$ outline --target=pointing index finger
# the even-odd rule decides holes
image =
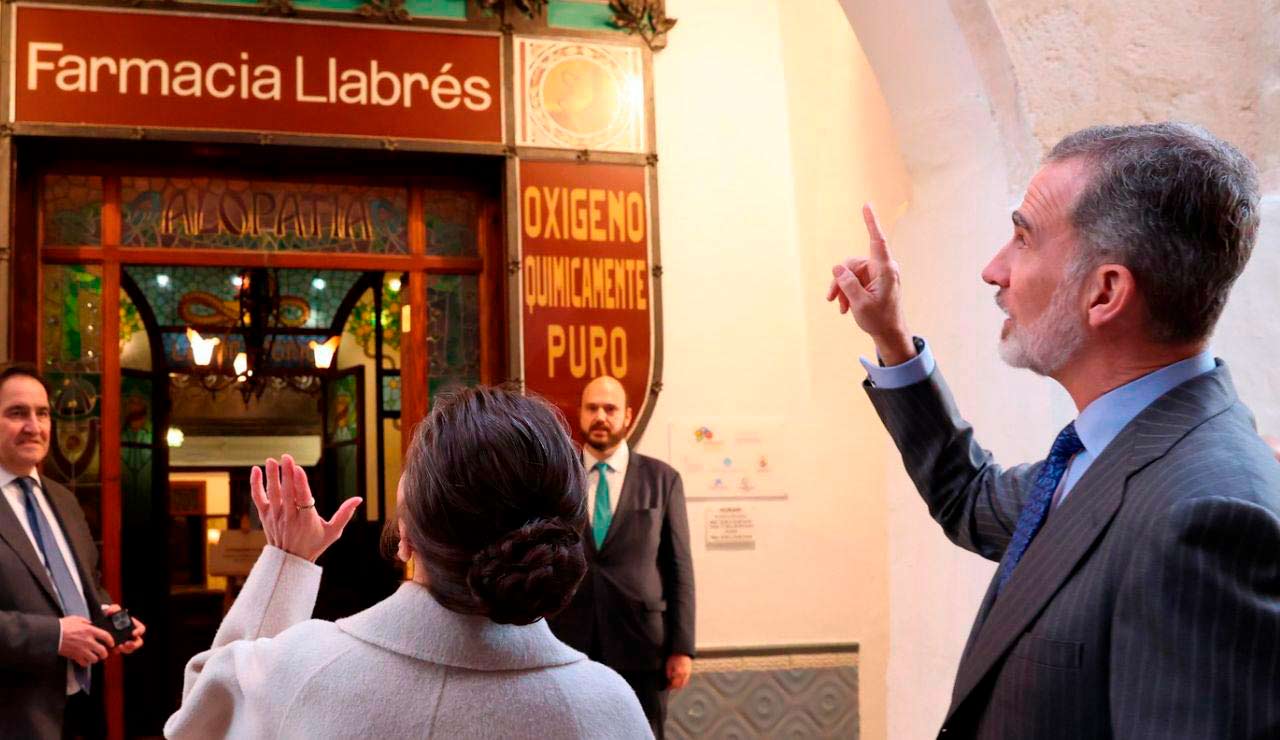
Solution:
[[[870,243],[870,252],[872,259],[882,262],[887,262],[891,259],[886,242],[874,211],[870,203],[864,203],[862,211]]]

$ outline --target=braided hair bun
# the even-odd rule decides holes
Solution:
[[[571,441],[563,415],[545,400],[497,388],[467,388],[440,395],[429,418],[415,430],[401,481],[400,523],[424,575],[425,586],[442,606],[459,613],[482,615],[503,624],[528,624],[564,609],[586,571],[583,537],[587,522],[584,499],[585,477],[580,452]]]
[[[475,555],[466,580],[476,598],[487,607],[489,616],[494,622],[506,624],[529,624],[541,618],[553,615],[565,607],[586,571],[580,533],[558,519],[534,519]]]

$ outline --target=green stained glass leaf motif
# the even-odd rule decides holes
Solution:
[[[408,189],[371,186],[309,182],[293,182],[196,177],[184,178],[123,176],[122,181],[122,244],[129,246],[331,252],[407,254]]]
[[[477,385],[480,380],[479,279],[476,275],[432,275],[428,277],[429,345],[429,391],[433,400],[439,393],[454,387]]]
[[[122,349],[134,335],[145,330],[137,307],[129,297],[126,291],[121,289],[119,303],[119,345]]]
[[[98,176],[48,174],[43,177],[41,185],[41,209],[43,233],[43,244],[47,246],[99,246],[101,242],[101,214],[104,195],[102,178]]]
[[[102,352],[101,339],[102,318],[101,303],[101,268],[97,266],[75,265],[45,265],[44,270],[43,303],[42,317],[43,359],[46,369],[67,372],[100,372]]]
[[[384,353],[389,350],[398,352],[400,348],[403,299],[406,289],[398,275],[387,275],[383,280],[382,311],[381,319]],[[374,309],[373,293],[368,290],[353,307],[344,330],[359,343],[367,357],[376,359],[376,333],[378,324]],[[398,365],[392,361],[389,366],[393,369]],[[384,354],[386,360],[394,359]]]

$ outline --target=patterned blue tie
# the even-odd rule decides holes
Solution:
[[[1003,589],[1033,539],[1045,522],[1055,493],[1072,457],[1084,449],[1072,421],[1057,436],[1035,482],[1033,489],[1019,516],[1014,533],[1001,562],[997,576],[997,595]]]
[[[31,479],[26,477],[18,477],[16,481],[23,492],[27,518],[34,538],[43,555],[48,570],[52,578],[63,607],[63,613],[68,616],[81,616],[89,620],[89,612],[83,595],[77,587],[58,546],[56,538],[47,520],[36,502]],[[73,663],[76,678],[82,690],[87,694],[90,689],[90,671]]]

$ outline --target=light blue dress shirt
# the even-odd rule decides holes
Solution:
[[[1074,457],[1055,496],[1055,506],[1060,505],[1072,488],[1126,425],[1144,409],[1164,394],[1193,378],[1214,369],[1216,364],[1211,352],[1205,351],[1192,357],[1166,366],[1110,391],[1091,402],[1075,419],[1076,431],[1085,449]],[[873,385],[883,389],[901,388],[927,379],[937,366],[928,343],[918,339],[919,351],[914,358],[897,366],[881,367],[864,358],[859,358]]]

